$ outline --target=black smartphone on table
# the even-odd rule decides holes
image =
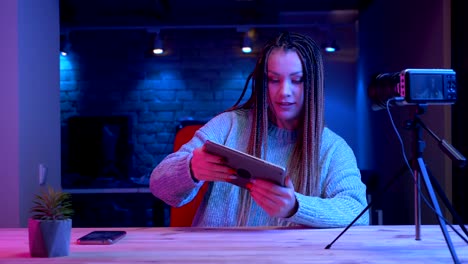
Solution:
[[[77,243],[79,244],[86,245],[108,245],[113,244],[120,240],[121,239],[126,235],[126,231],[111,231],[107,230],[105,231],[93,231],[77,239]]]

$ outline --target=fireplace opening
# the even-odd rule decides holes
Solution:
[[[66,138],[63,142],[66,146],[63,147],[62,166],[62,188],[120,188],[135,185],[131,180],[132,174],[132,161],[133,151],[131,134],[132,122],[131,117],[127,116],[76,116],[68,118],[68,126]]]

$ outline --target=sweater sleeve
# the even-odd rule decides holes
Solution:
[[[155,196],[171,206],[175,207],[179,207],[184,205],[191,201],[196,195],[205,181],[195,182],[191,175],[190,168],[190,164],[192,157],[193,150],[203,146],[204,142],[209,139],[219,143],[224,140],[232,124],[233,113],[223,113],[213,118],[196,132],[191,140],[185,144],[176,152],[170,154],[165,158],[154,168],[150,177],[150,192]]]
[[[287,220],[298,224],[320,228],[331,227],[343,227],[352,222],[367,205],[366,194],[366,187],[361,180],[360,172],[357,167],[357,163],[353,151],[342,138],[335,138],[322,156],[321,163],[321,178],[322,192],[319,198],[296,193],[296,198],[298,202],[298,211]],[[369,217],[368,213],[364,213],[355,223],[357,225],[365,225],[369,224]]]
[[[171,206],[178,207],[190,202],[196,195],[199,189],[202,185],[204,181],[196,182],[192,179],[190,169],[190,163],[193,150],[203,145],[203,134],[199,131],[197,131],[192,139],[184,145],[176,152],[170,154],[153,169],[150,179],[150,190],[152,194]]]

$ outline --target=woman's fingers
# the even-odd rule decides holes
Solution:
[[[202,147],[194,150],[191,162],[191,169],[194,177],[199,180],[210,181],[224,181],[237,178],[235,176],[235,170],[227,166],[226,165],[224,160],[222,157],[205,152]]]
[[[253,199],[257,202],[257,204],[263,208],[269,215],[279,217],[289,217],[296,206],[296,199],[294,189],[292,182],[288,177],[286,180],[286,187],[279,186],[275,184],[268,181],[258,180],[253,180],[249,186],[249,189]]]
[[[262,207],[267,213],[271,215],[275,215],[276,214],[275,209],[279,209],[278,208],[274,200],[270,199],[270,196],[264,194],[260,192],[257,192],[251,191],[251,195],[252,197],[260,207]]]

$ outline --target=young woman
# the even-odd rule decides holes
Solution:
[[[192,226],[279,226],[342,227],[350,223],[366,206],[366,187],[361,181],[360,174],[353,151],[343,139],[324,126],[323,64],[320,49],[310,37],[295,33],[283,33],[266,44],[252,74],[246,82],[246,87],[252,81],[252,95],[245,104],[236,106],[216,116],[196,132],[193,138],[178,151],[167,156],[151,173],[150,188],[154,195],[174,207],[181,206],[192,200],[203,183],[207,182],[209,187],[193,221]],[[251,181],[245,189],[228,182],[238,177],[233,169],[225,165],[222,158],[204,151],[203,144],[207,139],[253,155],[287,168],[286,186],[280,186],[268,181],[256,179]],[[368,215],[364,214],[355,224],[368,224]]]

